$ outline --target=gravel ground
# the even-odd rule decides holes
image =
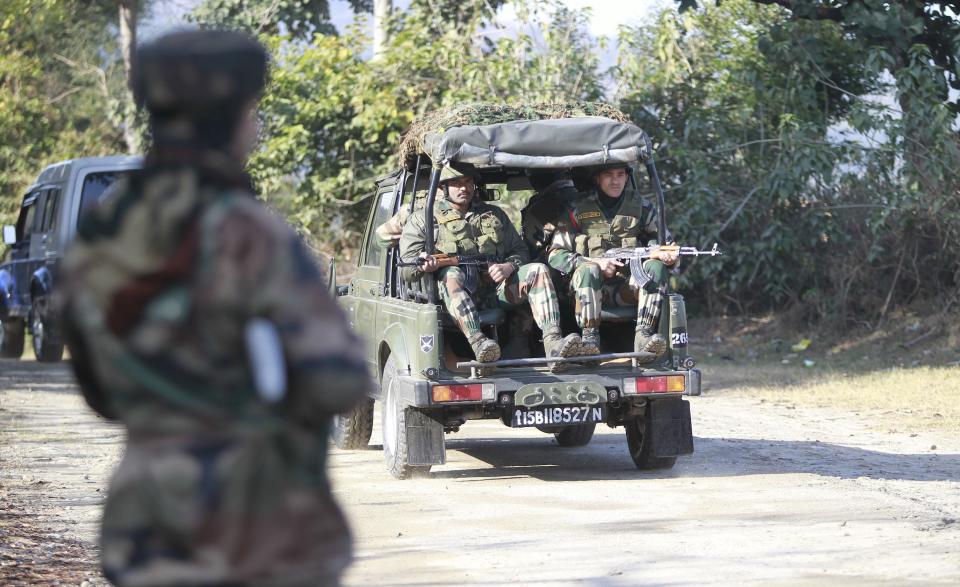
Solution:
[[[874,425],[870,411],[856,417],[839,410],[772,403],[730,394],[720,384],[692,402],[696,451],[667,472],[637,472],[629,458],[622,430],[599,428],[590,446],[567,450],[534,429],[510,430],[495,422],[472,422],[447,439],[449,461],[426,478],[396,481],[384,471],[377,427],[369,451],[334,451],[331,464],[335,492],[354,524],[357,558],[347,577],[347,585],[570,585],[837,584],[960,584],[960,438],[948,432],[893,432]],[[96,556],[97,521],[109,475],[122,449],[123,431],[89,413],[63,367],[0,360],[0,585],[100,585]]]

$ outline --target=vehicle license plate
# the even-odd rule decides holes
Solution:
[[[511,427],[554,426],[563,426],[604,422],[606,418],[606,405],[601,404],[597,405],[551,405],[532,407],[515,407],[512,414]]]

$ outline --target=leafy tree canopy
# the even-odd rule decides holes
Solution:
[[[909,0],[894,2],[883,0],[752,0],[758,4],[775,5],[787,10],[793,19],[835,21],[863,47],[880,51],[884,65],[893,70],[909,67],[912,60],[911,56],[920,53],[936,67],[938,76],[942,77],[941,100],[948,100],[946,85],[960,91],[960,0],[941,0],[937,1]],[[700,0],[676,0],[682,12],[698,7]],[[960,114],[960,103],[954,98],[950,103],[953,112]]]
[[[328,0],[205,0],[192,12],[191,17],[195,22],[245,30],[260,34],[279,34],[283,28],[292,38],[309,39],[315,34],[336,34],[336,30],[330,22],[330,8]],[[354,12],[370,12],[372,8],[372,0],[349,0]]]

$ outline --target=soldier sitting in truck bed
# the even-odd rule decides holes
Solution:
[[[563,337],[560,329],[558,301],[546,266],[541,263],[527,263],[529,256],[526,246],[504,212],[497,207],[475,200],[476,187],[474,179],[447,166],[440,177],[440,186],[445,198],[438,201],[434,213],[437,233],[436,246],[439,252],[451,255],[492,255],[496,260],[484,268],[473,265],[440,267],[436,258],[425,250],[426,218],[423,212],[412,214],[404,227],[400,243],[401,261],[415,265],[403,267],[400,275],[408,281],[417,281],[426,273],[437,272],[440,294],[446,308],[466,337],[478,361],[487,362],[499,360],[501,352],[500,346],[481,331],[476,302],[493,296],[498,304],[510,307],[529,302],[536,323],[543,332],[543,342],[547,357],[566,357],[578,354],[580,347],[578,334]]]
[[[610,248],[644,245],[646,240],[655,238],[657,233],[654,208],[631,189],[626,189],[629,179],[628,166],[620,165],[600,169],[593,177],[595,190],[587,193],[575,203],[565,219],[561,219],[549,251],[548,261],[551,267],[569,276],[569,286],[574,294],[576,319],[582,330],[583,355],[600,352],[599,325],[602,305],[637,306],[637,317],[634,350],[650,352],[652,360],[666,352],[666,341],[658,332],[661,309],[667,286],[668,267],[675,264],[678,258],[675,253],[662,252],[644,263],[643,268],[650,280],[645,284],[638,283],[630,276],[623,276],[621,268],[625,265],[616,259],[601,257]],[[668,232],[664,240],[671,240]]]

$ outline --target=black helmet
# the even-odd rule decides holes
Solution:
[[[186,126],[192,128],[196,139],[209,143],[224,143],[236,124],[243,106],[261,95],[268,79],[268,54],[264,47],[251,36],[240,32],[196,30],[170,33],[142,46],[137,52],[133,68],[133,91],[137,105],[150,113],[155,140],[162,139],[158,134],[166,124],[175,122],[181,139]]]

